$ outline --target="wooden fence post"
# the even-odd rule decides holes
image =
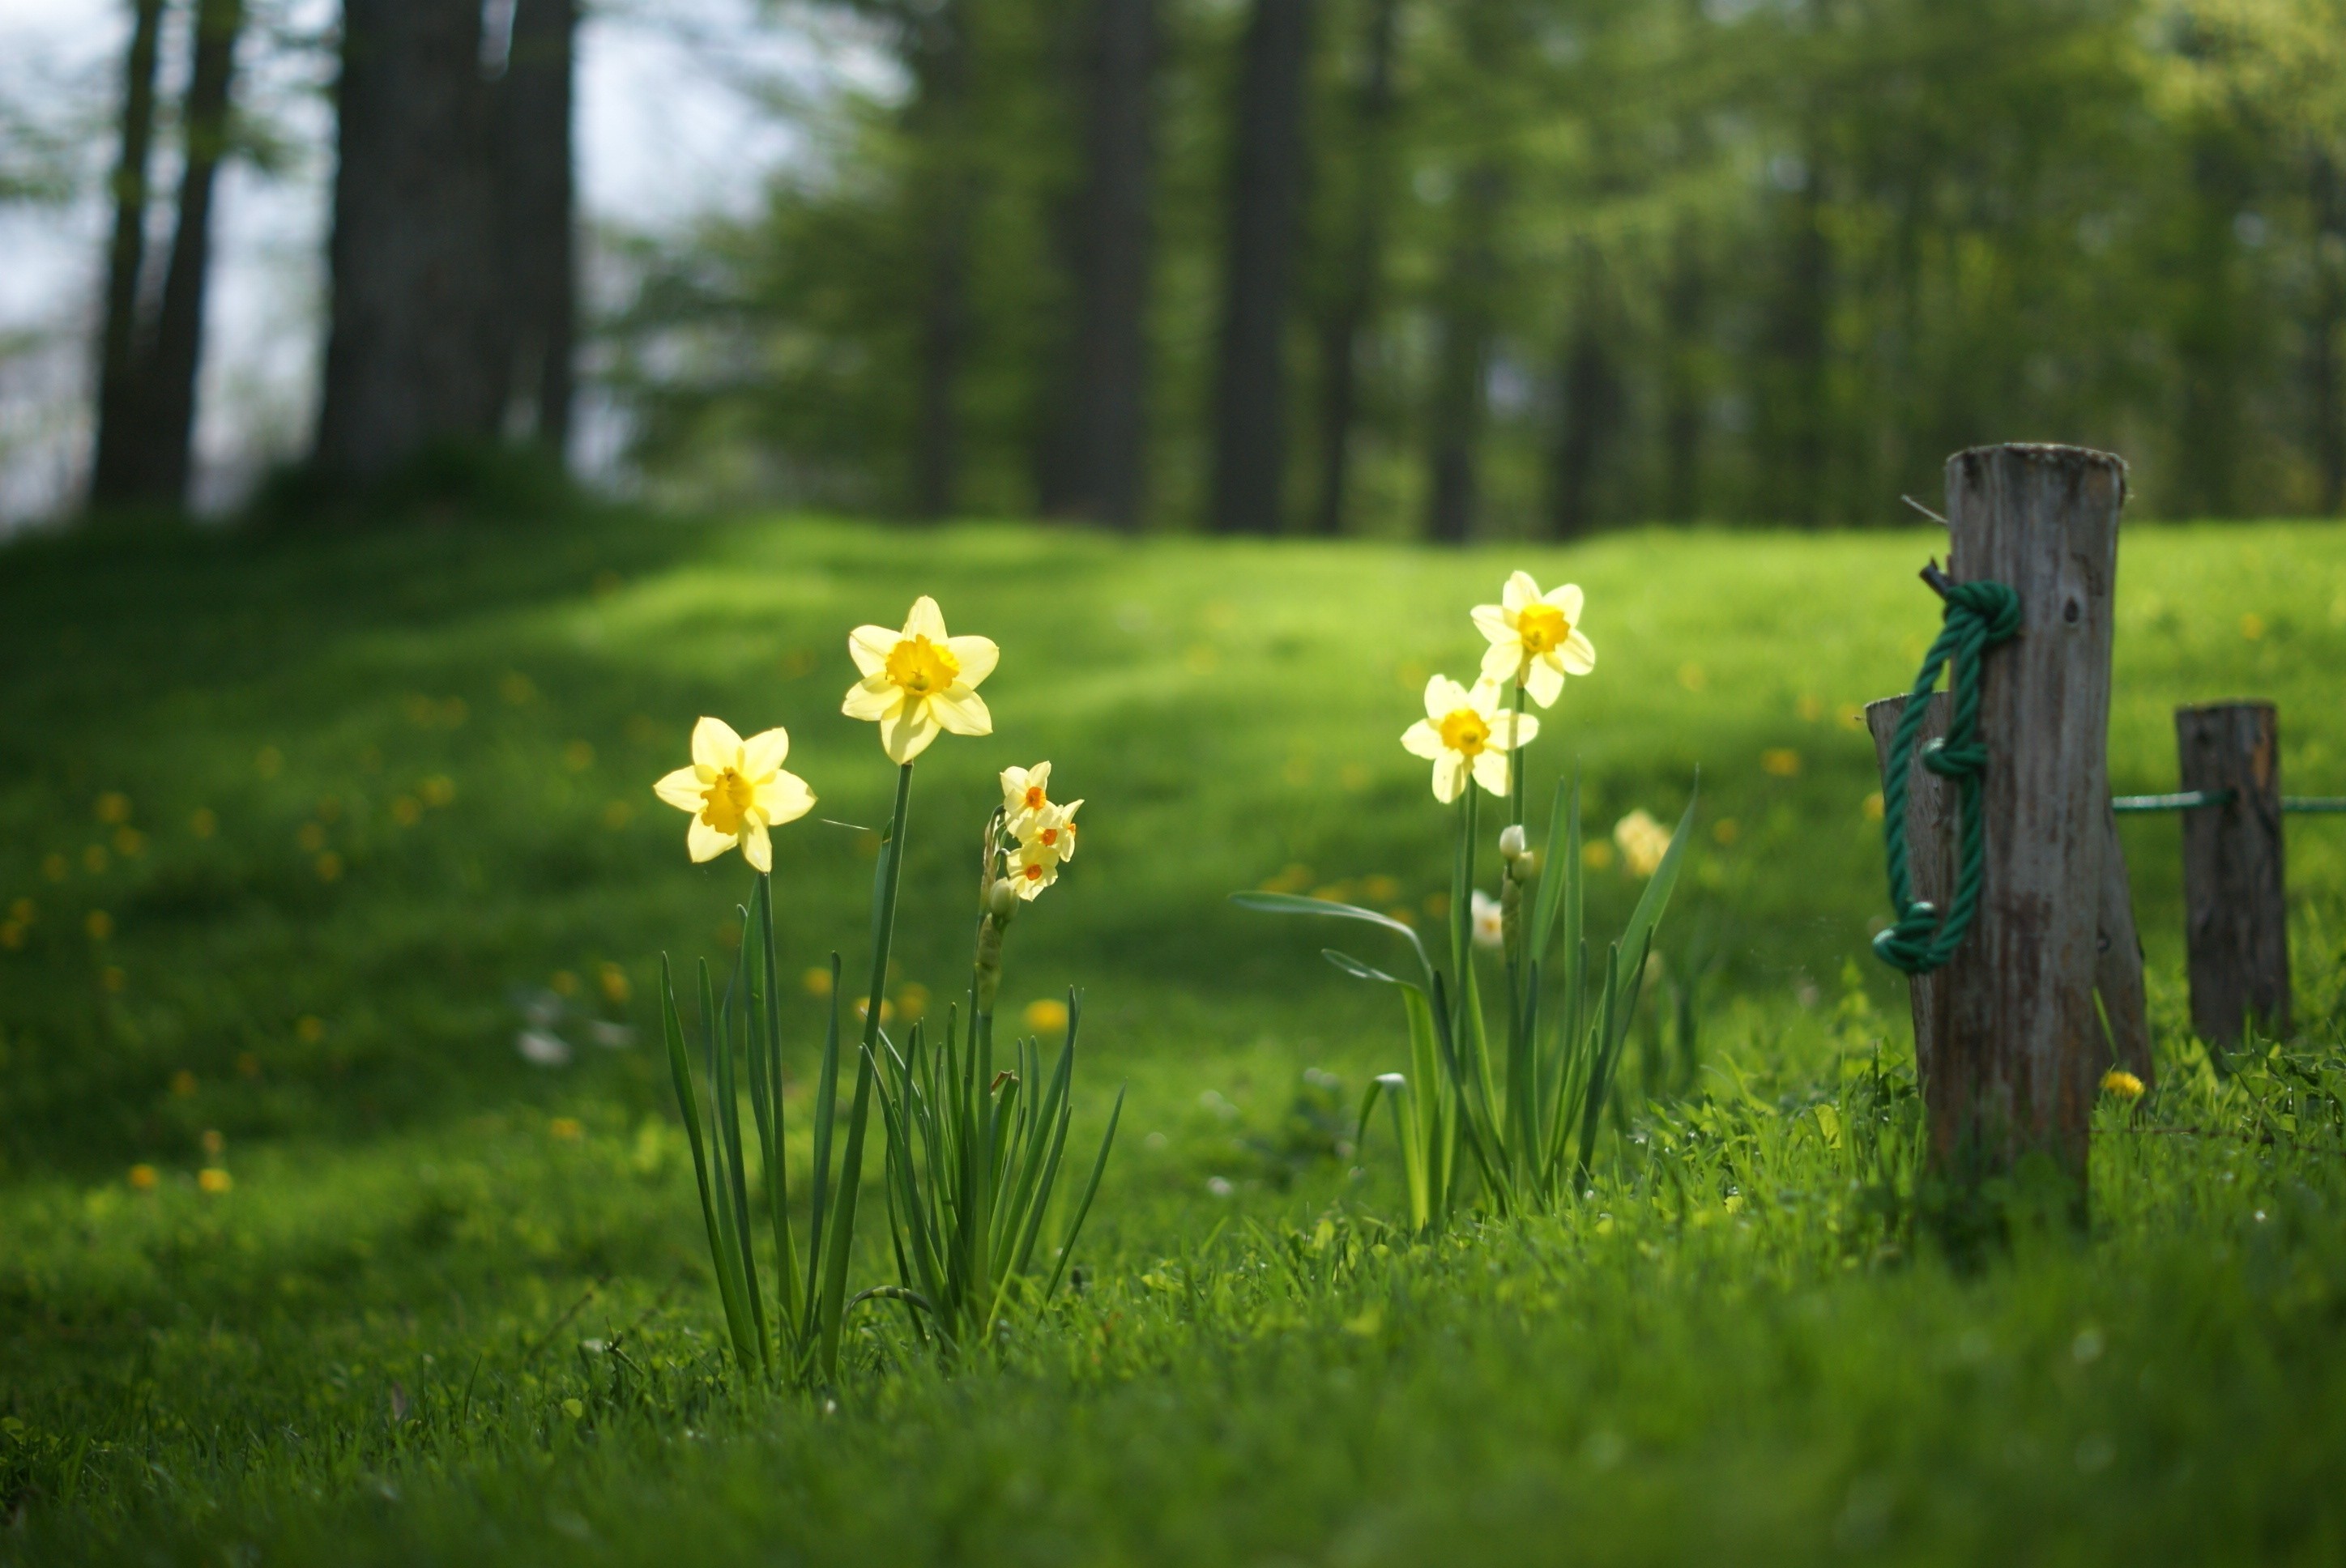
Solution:
[[[2116,457],[2076,447],[2015,444],[1971,449],[1949,459],[1946,477],[1952,575],[1959,581],[1996,579],[2020,596],[2021,632],[1985,657],[1978,736],[1989,759],[1984,781],[1985,867],[1977,921],[1939,980],[1946,993],[1932,1080],[1924,1088],[1935,1166],[1963,1184],[2014,1169],[2033,1156],[2048,1156],[2083,1208],[2090,1119],[2106,1053],[2093,1002],[2109,808],[2106,744],[2117,524],[2125,494],[2125,464]]]
[[[2234,792],[2229,804],[2187,809],[2182,816],[2188,979],[2193,1029],[2211,1047],[2238,1048],[2249,1021],[2267,1035],[2286,1036],[2291,1024],[2276,708],[2270,704],[2245,702],[2178,708],[2175,716],[2182,789]]]
[[[2130,881],[2122,847],[2116,837],[2115,811],[2106,808],[2103,819],[2105,837],[2093,986],[2109,1027],[2108,1054],[2148,1086],[2155,1082],[2140,943],[2131,904]],[[1955,791],[1939,776],[1918,767],[1910,779],[1907,836],[1913,895],[1945,909],[1953,881],[1952,853],[1957,827]],[[1911,977],[1910,994],[1918,1075],[1927,1086],[1936,1073],[1937,1044],[1943,1028],[1943,989],[1933,973]],[[1889,748],[1909,697],[1901,696],[1870,702],[1864,714],[1886,781]],[[1943,691],[1934,695],[1919,735],[1923,743],[1944,737],[1949,699]]]

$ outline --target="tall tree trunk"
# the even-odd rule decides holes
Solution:
[[[1826,355],[1831,283],[1831,255],[1824,225],[1825,172],[1821,166],[1821,136],[1813,132],[1805,138],[1807,158],[1800,168],[1800,185],[1791,193],[1783,268],[1764,341],[1764,363],[1754,420],[1761,516],[1773,522],[1813,524],[1825,521],[1834,510],[1826,463],[1829,391]]]
[[[1671,265],[1663,300],[1667,341],[1661,418],[1662,474],[1662,516],[1672,522],[1691,522],[1700,514],[1702,492],[1703,377],[1701,369],[1708,300],[1708,274],[1699,235],[1692,218],[1679,222],[1673,241]]]
[[[1056,458],[1046,465],[1045,510],[1136,530],[1142,519],[1146,453],[1147,308],[1153,239],[1150,215],[1154,173],[1154,111],[1158,0],[1096,0],[1085,72],[1087,167],[1084,188],[1073,210],[1067,242],[1075,276],[1073,322],[1064,403],[1052,416]]]
[[[500,428],[500,380],[486,345],[495,341],[501,283],[488,133],[488,95],[480,73],[480,0],[345,0],[342,69],[338,92],[339,138],[330,259],[332,300],[315,458],[320,469],[362,480],[381,476],[437,440],[491,440]]]
[[[495,91],[495,169],[502,303],[492,338],[499,421],[507,428],[518,426],[557,460],[566,453],[573,399],[576,301],[573,120],[576,0],[515,0],[505,70]]]
[[[2175,346],[2183,378],[2175,469],[2166,488],[2184,514],[2206,517],[2235,515],[2240,501],[2239,475],[2249,435],[2247,385],[2257,306],[2244,282],[2234,226],[2242,190],[2249,188],[2248,160],[2222,131],[2204,130],[2193,155],[2193,178],[2181,273],[2185,281],[2185,305],[2174,314]]]
[[[1430,428],[1430,467],[1426,534],[1439,543],[1463,543],[1469,537],[1479,504],[1479,449],[1486,414],[1485,385],[1496,311],[1497,261],[1496,233],[1506,188],[1506,178],[1495,162],[1485,160],[1468,168],[1456,198],[1455,230],[1445,268]]]
[[[1568,541],[1586,535],[1596,523],[1596,491],[1621,420],[1622,383],[1611,344],[1601,262],[1591,256],[1583,260],[1580,299],[1558,376],[1560,418],[1550,484],[1551,523],[1556,538]]]
[[[232,88],[234,53],[244,19],[243,0],[199,0],[191,71],[183,110],[185,154],[175,233],[148,362],[142,375],[144,409],[140,489],[145,497],[161,504],[184,507],[188,501],[193,432],[211,249],[211,206],[217,175],[226,149]]]
[[[1286,466],[1285,423],[1287,395],[1285,327],[1303,174],[1303,97],[1311,27],[1311,0],[1256,0],[1244,47],[1234,122],[1223,317],[1214,417],[1212,526],[1220,532],[1270,535],[1280,532]]]
[[[2339,346],[2341,321],[2346,321],[2346,201],[2342,201],[2337,166],[2326,149],[2317,149],[2310,157],[2310,192],[2314,230],[2314,309],[2309,324],[2306,362],[2310,439],[2319,481],[2320,511],[2326,515],[2336,515],[2346,498],[2346,421],[2341,421]]]
[[[919,89],[910,117],[918,149],[920,205],[925,233],[913,459],[915,515],[931,521],[951,515],[957,503],[961,443],[958,393],[969,341],[969,270],[974,194],[968,144],[969,15],[964,0],[947,0],[918,16],[906,46]]]
[[[134,0],[132,36],[126,55],[119,146],[111,188],[115,206],[101,336],[90,501],[95,506],[118,504],[133,496],[138,362],[138,292],[145,255],[144,230],[163,0]]]
[[[1353,117],[1357,153],[1351,229],[1341,263],[1341,280],[1334,304],[1321,325],[1320,480],[1312,531],[1332,537],[1342,532],[1349,501],[1352,430],[1358,417],[1360,344],[1373,315],[1382,278],[1382,212],[1389,176],[1390,128],[1393,104],[1392,68],[1399,0],[1371,0],[1362,77]]]
[[[1497,311],[1499,279],[1498,231],[1511,181],[1496,153],[1485,148],[1469,161],[1454,199],[1452,233],[1440,291],[1435,376],[1429,421],[1430,446],[1426,534],[1436,542],[1462,543],[1471,535],[1479,505],[1480,448],[1486,415],[1486,382]],[[1456,11],[1466,62],[1477,81],[1496,81],[1506,72],[1510,27],[1499,0],[1463,0]]]

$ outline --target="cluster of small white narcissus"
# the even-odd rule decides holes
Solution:
[[[1030,901],[1056,881],[1060,866],[1073,858],[1077,832],[1075,816],[1084,803],[1081,799],[1063,804],[1052,801],[1047,795],[1051,764],[1045,760],[1029,769],[1012,767],[999,775],[1004,796],[1005,830],[1014,846],[1005,859],[1006,874],[1022,900]]]
[[[999,648],[984,636],[950,636],[936,601],[925,596],[915,601],[900,632],[867,624],[850,634],[849,651],[861,675],[842,706],[846,716],[878,723],[882,748],[892,761],[907,766],[944,731],[972,737],[992,733],[990,711],[974,689],[994,669]],[[690,814],[686,847],[695,862],[709,860],[736,847],[760,873],[771,871],[770,829],[805,815],[816,799],[803,779],[783,769],[790,741],[784,728],[770,728],[745,739],[722,720],[704,716],[691,734],[691,763],[663,777],[653,788],[661,799]],[[1010,830],[1018,845],[1010,860],[1021,896],[1030,900],[1056,879],[1057,867],[1073,854],[1076,802],[1061,807],[1046,800],[1046,762],[1031,770],[1014,769],[1003,774]]]
[[[1503,687],[1513,684],[1543,708],[1553,705],[1569,676],[1585,676],[1594,669],[1595,649],[1579,626],[1585,599],[1578,585],[1566,584],[1544,595],[1531,575],[1518,570],[1505,581],[1500,604],[1474,606],[1472,618],[1489,642],[1477,682],[1470,688],[1443,675],[1432,677],[1425,689],[1426,717],[1405,730],[1401,742],[1412,754],[1433,762],[1433,792],[1444,805],[1459,799],[1470,778],[1492,794],[1505,797],[1510,786],[1509,753],[1537,737],[1537,718],[1502,708]]]

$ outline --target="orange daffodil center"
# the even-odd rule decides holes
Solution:
[[[1510,761],[1507,754],[1537,736],[1538,719],[1500,710],[1500,684],[1487,674],[1470,689],[1443,675],[1432,677],[1425,690],[1425,718],[1411,726],[1401,738],[1404,749],[1433,763],[1432,787],[1436,799],[1446,804],[1457,800],[1470,778],[1490,793],[1504,797],[1508,790]]]
[[[1532,699],[1543,708],[1551,706],[1561,693],[1566,676],[1586,676],[1594,670],[1596,649],[1580,628],[1585,596],[1578,585],[1567,584],[1544,594],[1528,573],[1514,572],[1504,585],[1500,604],[1474,606],[1472,617],[1489,643],[1482,661],[1482,674],[1495,682],[1521,684]]]
[[[924,596],[914,603],[901,631],[868,624],[850,634],[850,652],[862,677],[848,691],[842,708],[849,717],[877,722],[883,750],[895,762],[908,764],[930,745],[941,730],[971,737],[992,733],[990,711],[974,689],[994,668],[999,650],[989,638],[950,636],[936,601]]]
[[[745,739],[721,720],[703,716],[691,737],[691,764],[666,775],[654,785],[654,792],[665,802],[692,815],[687,836],[688,851],[696,862],[708,861],[738,845],[753,868],[763,874],[772,870],[769,829],[806,814],[816,799],[801,779],[781,769],[789,748],[788,733],[778,727]]]

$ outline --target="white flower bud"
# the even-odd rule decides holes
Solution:
[[[1521,824],[1511,824],[1503,830],[1499,839],[1499,849],[1502,855],[1511,859],[1520,856],[1525,852],[1527,846],[1527,837]]]

